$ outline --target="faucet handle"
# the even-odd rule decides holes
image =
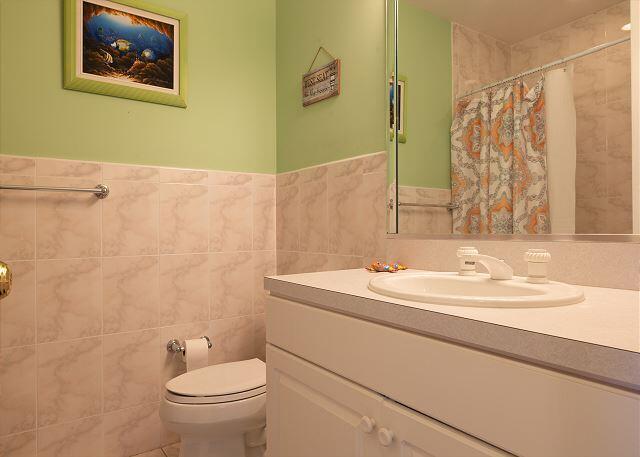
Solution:
[[[551,254],[544,249],[529,249],[524,255],[524,259],[528,265],[528,273],[527,282],[537,284],[548,283],[549,281],[547,276],[548,272],[548,268],[547,266],[551,259]]]
[[[479,251],[474,247],[459,247],[457,251],[457,257],[461,257],[464,255],[475,255],[479,254]]]
[[[480,252],[474,247],[459,247],[456,254],[459,259],[459,275],[476,275],[476,264],[475,260],[470,260],[468,256],[477,256]]]

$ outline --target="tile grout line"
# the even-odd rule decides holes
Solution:
[[[34,350],[35,356],[35,437],[36,456],[38,452],[39,430],[39,382],[40,373],[39,366],[38,331],[38,279],[39,273],[38,260],[38,235],[37,231],[38,223],[38,194],[34,191],[34,251],[34,267],[35,271],[34,278],[34,332],[35,346]],[[37,184],[38,168],[38,160],[34,160],[34,183]]]
[[[213,296],[213,288],[211,278],[211,226],[212,222],[211,209],[212,200],[214,196],[214,191],[210,184],[210,176],[208,173],[207,178],[207,184],[209,185],[207,189],[207,206],[206,210],[207,220],[207,240],[208,262],[208,287],[207,308],[209,319],[210,321],[212,316]],[[207,326],[210,327],[210,323]],[[208,361],[208,355],[207,357],[207,363]]]
[[[104,255],[104,233],[103,229],[104,221],[104,205],[102,199],[99,200],[100,208],[100,284],[101,322],[101,330],[100,341],[101,346],[100,379],[100,419],[101,417],[100,424],[101,448],[103,454],[104,452],[105,444],[104,409],[104,336],[104,267],[103,263]],[[103,174],[104,165],[100,163],[101,182],[104,182],[104,172]]]

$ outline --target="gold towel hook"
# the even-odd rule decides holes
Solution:
[[[0,300],[8,296],[11,290],[12,282],[12,273],[10,267],[5,262],[0,261]]]

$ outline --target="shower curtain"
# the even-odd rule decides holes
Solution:
[[[573,85],[573,64],[566,67],[553,70],[548,72],[545,77],[545,109],[546,117],[548,194],[550,210],[550,218],[554,234],[575,234],[575,224],[576,190],[575,186],[577,149],[576,138],[577,132]]]
[[[487,90],[476,97],[458,102],[451,131],[452,200],[459,205],[453,212],[453,234],[541,234],[550,233],[546,156],[544,80],[540,80],[530,91],[522,81],[493,91]]]

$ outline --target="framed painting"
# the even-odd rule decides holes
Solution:
[[[398,136],[398,141],[405,144],[407,140],[406,135],[405,123],[406,115],[406,95],[407,77],[400,75],[398,78],[397,89],[398,91],[397,98],[394,94],[394,85],[393,76],[389,79],[390,103],[390,139],[393,141],[396,121],[394,117],[397,112]],[[396,112],[394,105],[397,101],[398,106]]]
[[[186,55],[187,19],[185,14],[159,7],[137,0],[65,0],[64,23],[64,88],[69,89],[186,108],[187,62]]]

